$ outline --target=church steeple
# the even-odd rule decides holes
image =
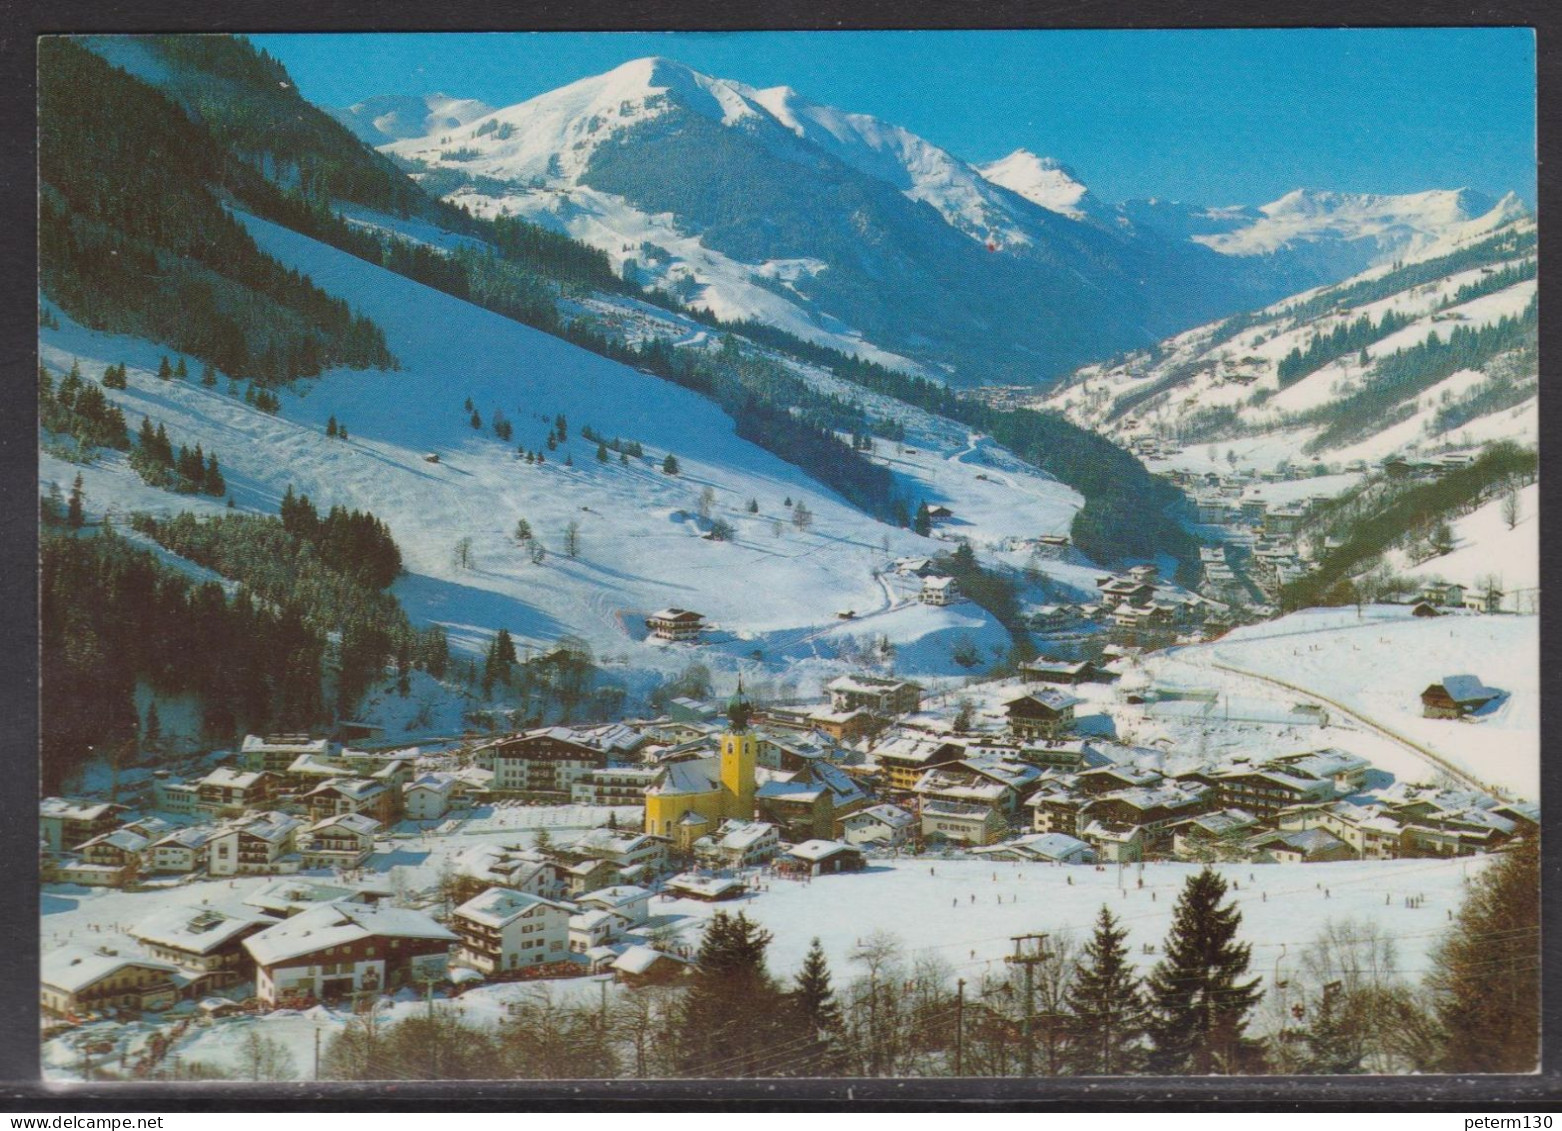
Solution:
[[[752,712],[750,706],[744,697],[742,679],[739,674],[737,691],[734,697],[729,701],[727,713],[730,731],[734,733],[744,733],[747,729]]]

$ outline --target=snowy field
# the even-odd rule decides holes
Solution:
[[[773,933],[768,962],[772,973],[786,980],[797,970],[813,937],[820,938],[838,987],[863,971],[852,957],[860,939],[884,931],[898,939],[904,963],[934,960],[953,978],[1003,977],[1012,936],[1035,931],[1083,942],[1103,903],[1127,926],[1130,957],[1143,973],[1156,963],[1179,890],[1196,865],[1156,863],[1119,869],[930,858],[876,859],[864,873],[819,877],[808,883],[760,876],[761,890],[720,906],[683,899],[654,899],[650,926],[679,926],[686,942],[697,945],[701,926],[715,910],[742,911]],[[1465,883],[1490,861],[1475,859],[1220,866],[1243,917],[1240,939],[1252,945],[1252,970],[1268,982],[1295,974],[1298,954],[1330,921],[1372,922],[1395,940],[1395,971],[1414,981],[1427,970],[1428,956],[1461,898]],[[256,1025],[287,1047],[301,1076],[309,1075],[316,1033],[324,1042],[346,1025],[349,1015],[321,1007],[220,1021],[193,1028],[172,1049],[185,1062],[232,1063],[245,1031]],[[102,893],[84,898],[46,894],[45,900],[74,901],[77,906],[45,915],[44,946],[68,923],[77,934],[98,937],[90,925],[103,924],[109,942],[116,922],[128,924],[151,910],[155,896]],[[597,1001],[602,979],[584,978],[561,982],[480,987],[435,1007],[457,1011],[468,1021],[498,1022],[508,1001],[545,992],[560,1001]],[[71,1079],[80,1060],[71,1039],[62,1037],[44,1045],[45,1069],[53,1079]],[[129,1045],[146,1039],[154,1019],[141,1024],[89,1027],[84,1031]],[[413,993],[404,991],[385,1015],[391,1021],[427,1008]],[[237,899],[270,877],[191,886],[220,890]]]
[[[1203,679],[1219,680],[1218,664],[1283,681],[1335,701],[1368,719],[1428,748],[1491,787],[1531,799],[1538,798],[1540,761],[1539,726],[1540,691],[1539,620],[1532,616],[1451,616],[1427,620],[1410,617],[1405,607],[1370,606],[1359,620],[1355,608],[1309,610],[1235,631],[1213,644],[1176,649],[1169,661],[1198,668]],[[1479,716],[1462,721],[1421,718],[1420,694],[1428,685],[1454,674],[1472,674],[1508,695]]]

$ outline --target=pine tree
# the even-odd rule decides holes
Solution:
[[[225,480],[221,473],[216,455],[212,453],[208,458],[205,474],[204,493],[214,497],[221,497],[226,494],[226,485]]]
[[[1528,837],[1511,847],[1500,860],[1473,879],[1455,922],[1432,955],[1433,965],[1427,981],[1444,1034],[1440,1070],[1458,1073],[1528,1073],[1538,1066],[1541,992],[1539,847],[1535,837]]]
[[[599,442],[596,454],[597,461],[601,463],[607,463],[609,459],[608,450],[606,444]]]
[[[1258,977],[1247,980],[1251,945],[1235,941],[1242,914],[1233,906],[1220,906],[1228,891],[1225,880],[1208,867],[1188,878],[1176,905],[1172,926],[1163,947],[1164,956],[1147,981],[1149,1004],[1146,1027],[1152,1046],[1146,1065],[1152,1074],[1230,1074],[1254,1070],[1258,1060],[1256,1043],[1244,1037],[1249,1015],[1261,996]]]
[[[782,1014],[781,995],[766,967],[766,952],[772,936],[740,912],[734,915],[718,910],[706,926],[694,971],[679,1009],[676,1057],[683,1075],[750,1076],[776,1070],[766,1054],[771,1051]]]
[[[1138,1062],[1138,1043],[1143,1033],[1144,1002],[1139,978],[1135,973],[1124,942],[1128,932],[1103,904],[1091,939],[1084,947],[1084,960],[1076,964],[1075,976],[1064,997],[1072,1031],[1070,1070],[1078,1075],[1121,1075],[1132,1071]]]
[[[180,380],[186,380],[188,377],[188,370],[185,357],[181,356],[174,370],[174,377]]]
[[[483,425],[482,419],[479,412],[475,409],[471,411],[470,422],[471,427],[475,430],[481,430]]]
[[[929,536],[931,529],[931,516],[925,499],[919,504],[912,523],[912,528],[915,533],[922,536]]]
[[[160,717],[155,699],[149,702],[146,713],[142,736],[142,746],[149,751],[156,751],[161,741],[161,728]]]
[[[201,383],[203,387],[211,388],[216,386],[217,382],[217,375],[215,367],[208,361],[203,366],[201,379]]]
[[[328,419],[326,430],[326,437],[335,438],[338,433],[337,421],[333,413]]]
[[[68,500],[67,515],[67,522],[70,527],[78,529],[84,525],[84,499],[82,475],[79,473],[75,476]]]
[[[818,1077],[839,1074],[844,1066],[844,1055],[841,1045],[844,1038],[844,1027],[840,1005],[833,992],[831,977],[820,940],[815,936],[795,980],[788,1002],[795,1026],[800,1032],[797,1040],[808,1042],[795,1058],[799,1075]]]
[[[518,520],[515,528],[514,535],[515,539],[524,546],[533,539],[533,531],[528,521],[523,517]]]
[[[679,461],[670,452],[665,458],[662,464],[662,470],[664,474],[676,476],[680,471]]]
[[[165,354],[160,361],[157,373],[158,378],[165,381],[171,380],[173,376],[173,370],[168,358]]]

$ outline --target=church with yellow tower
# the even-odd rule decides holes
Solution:
[[[753,819],[755,812],[757,738],[749,729],[751,710],[743,695],[740,679],[738,691],[728,708],[728,728],[720,735],[717,756],[706,756],[668,763],[645,793],[645,833],[671,839],[675,851],[688,853],[698,838],[716,832],[725,819]]]

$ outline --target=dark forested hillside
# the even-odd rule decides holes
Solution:
[[[252,176],[166,98],[67,39],[47,38],[39,42],[40,281],[44,291],[85,326],[144,336],[211,363],[229,375],[273,382],[317,374],[325,366],[384,367],[393,363],[380,329],[297,274],[260,252],[243,228],[223,207],[219,187],[241,185]]]

